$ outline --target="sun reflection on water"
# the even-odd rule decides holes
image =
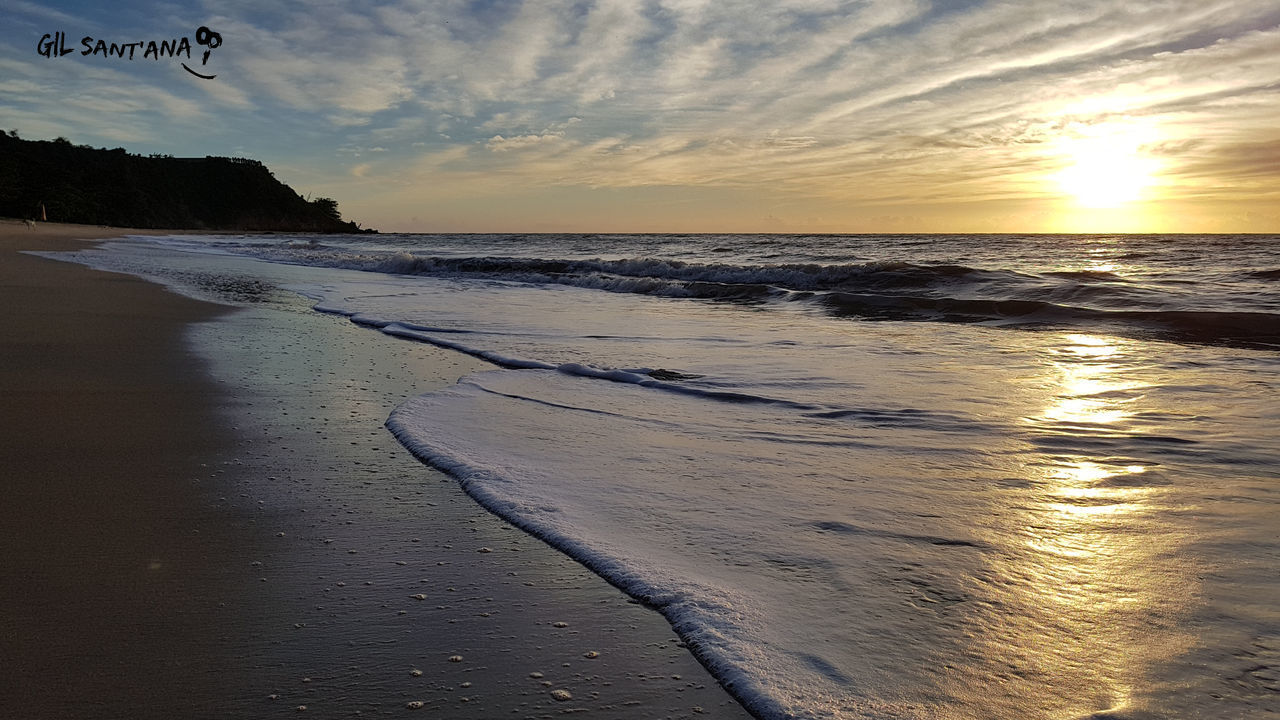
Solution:
[[[1009,585],[1008,603],[1019,610],[1001,622],[1009,624],[1000,634],[1015,640],[1016,648],[987,648],[985,652],[1004,653],[1003,663],[1050,677],[1059,696],[1038,698],[1033,715],[1044,717],[1076,717],[1134,709],[1134,692],[1158,647],[1166,649],[1183,641],[1171,634],[1161,635],[1151,630],[1151,618],[1166,610],[1168,574],[1159,567],[1159,555],[1167,549],[1160,511],[1159,465],[1141,453],[1131,439],[1151,431],[1152,383],[1158,382],[1145,359],[1151,347],[1142,342],[1088,334],[1065,334],[1038,349],[1042,360],[1034,384],[1039,409],[1024,419],[1030,448],[1022,467],[1028,492],[1018,503],[1010,561],[1000,575],[1019,579]]]
[[[1124,277],[1136,269],[1124,262],[1123,258],[1130,250],[1128,243],[1114,236],[1101,235],[1080,240],[1087,244],[1079,250],[1079,265],[1062,269],[1069,270],[1077,269],[1093,273],[1106,273]]]
[[[1150,491],[1140,483],[1127,482],[1124,477],[1146,473],[1148,466],[1123,458],[1065,453],[1044,456],[1036,465],[1043,491],[1042,516],[1028,541],[1033,547],[1051,554],[1082,558],[1116,555],[1116,543],[1130,536],[1126,533],[1109,532],[1109,525],[1123,516],[1142,512],[1142,498]],[[1041,416],[1027,420],[1038,434],[1046,435],[1065,450],[1088,447],[1095,438],[1122,435],[1129,431],[1135,403],[1142,399],[1145,382],[1125,376],[1123,370],[1129,359],[1120,340],[1084,334],[1065,335],[1063,345],[1051,350],[1051,369],[1057,376],[1049,386],[1052,394]],[[1082,567],[1061,569],[1080,577],[1106,568]],[[1093,584],[1082,584],[1077,587],[1090,588]]]
[[[1053,400],[1040,419],[1033,421],[1078,424],[1117,425],[1131,416],[1130,405],[1135,398],[1130,393],[1143,387],[1142,383],[1122,377],[1117,362],[1120,351],[1117,341],[1086,335],[1073,334],[1065,337],[1070,344],[1055,351],[1054,368],[1058,374]]]

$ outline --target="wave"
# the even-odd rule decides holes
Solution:
[[[612,369],[574,363],[555,364],[507,355],[476,347],[461,341],[439,336],[440,333],[462,335],[471,334],[466,331],[442,329],[386,320],[317,303],[313,308],[320,312],[344,316],[354,323],[379,330],[385,334],[404,339],[418,341],[454,350],[489,362],[501,368],[516,370],[552,370],[568,375],[646,387],[684,395],[690,395],[733,404],[756,404],[781,406],[802,411],[818,411],[823,409],[813,404],[755,394],[714,389],[710,387],[688,385],[683,382],[697,379],[702,376],[661,368]],[[834,418],[840,415],[814,415],[818,417]]]
[[[1023,328],[1068,327],[1186,342],[1268,349],[1280,348],[1280,315],[1263,311],[1211,310],[1196,307],[1212,300],[1174,295],[1103,270],[1050,271],[1039,274],[978,268],[962,264],[923,264],[885,261],[823,265],[802,263],[749,265],[654,258],[594,259],[557,259],[486,256],[451,257],[403,252],[376,254],[300,249],[295,243],[286,251],[266,251],[274,260],[393,274],[563,285],[610,292],[673,298],[752,303],[800,302],[836,316],[874,320],[935,321]],[[1251,275],[1268,280],[1280,271],[1257,271]]]
[[[1053,272],[1034,276],[1009,270],[992,270],[960,264],[921,264],[897,261],[832,264],[801,263],[743,264],[686,261],[646,257],[609,260],[597,259],[577,260],[487,256],[452,257],[407,253],[371,254],[317,250],[292,245],[286,251],[260,249],[252,253],[272,260],[391,274],[565,285],[612,292],[687,299],[757,302],[775,299],[794,299],[797,294],[831,292],[942,295],[963,292],[978,297],[1021,299],[1041,297],[1057,301],[1086,301],[1104,307],[1131,307],[1146,301],[1160,306],[1161,298],[1112,273],[1097,271]]]
[[[816,299],[836,315],[876,320],[936,321],[962,323],[978,323],[1014,327],[1076,327],[1084,329],[1104,329],[1121,334],[1153,335],[1159,338],[1178,341],[1271,349],[1280,348],[1280,315],[1259,312],[1152,310],[1105,310],[1055,304],[1048,301],[971,299],[831,293]]]
[[[590,529],[565,519],[560,508],[528,493],[529,482],[518,473],[504,472],[498,463],[475,457],[428,429],[438,400],[471,390],[486,391],[472,375],[448,389],[410,399],[394,409],[384,425],[416,459],[454,477],[465,492],[480,505],[516,527],[554,547],[642,603],[663,615],[689,650],[754,716],[772,718],[797,717],[782,697],[749,666],[751,643],[737,636],[759,623],[740,595],[710,582],[673,580],[666,567],[659,571],[639,557],[593,539]]]
[[[1054,277],[1072,280],[1089,281],[1126,282],[1131,282],[1124,277],[1108,271],[1096,270],[1079,270],[1075,271],[1053,271],[1044,273],[1045,276]]]
[[[748,265],[725,263],[703,263],[647,257],[642,258],[569,260],[499,256],[455,257],[416,254],[402,251],[391,254],[373,254],[317,250],[295,244],[282,248],[254,250],[252,254],[279,261],[405,275],[477,278],[570,285],[612,291],[665,296],[704,298],[769,296],[789,291],[816,291],[850,289],[885,291],[967,283],[1017,282],[1028,277],[1008,270],[988,270],[955,264],[932,265],[885,261],[847,264],[792,263]]]
[[[837,265],[803,264],[740,265],[725,263],[699,263],[657,258],[640,258],[613,260],[557,260],[497,257],[446,258],[417,256],[410,253],[398,253],[380,263],[379,271],[400,274],[431,275],[478,275],[500,279],[535,278],[540,281],[566,284],[649,294],[674,294],[698,297],[718,296],[726,286],[732,286],[735,293],[762,294],[774,290],[808,291],[856,288],[883,290],[926,287],[958,281],[975,281],[1017,275],[1008,271],[989,271],[961,265],[920,265],[903,262],[876,262]],[[643,284],[637,285],[615,285],[623,278]]]

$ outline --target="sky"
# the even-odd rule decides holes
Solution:
[[[30,139],[54,139],[145,154],[244,156],[262,161],[300,194],[336,198],[344,218],[389,232],[1280,232],[1280,5],[1273,0],[758,0],[462,0],[111,2],[0,0],[0,127]],[[142,58],[146,42],[187,38],[191,56]],[[142,42],[132,58],[85,52],[84,37],[116,44]],[[42,36],[65,32],[68,55],[40,55]]]

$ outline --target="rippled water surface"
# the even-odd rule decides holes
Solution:
[[[450,472],[486,507],[562,549],[665,613],[693,651],[760,716],[921,718],[1270,717],[1280,710],[1280,312],[1278,239],[1266,237],[762,236],[390,236],[374,238],[231,237],[121,243],[79,255],[84,261],[156,277],[205,295],[250,283],[294,289],[370,328],[370,342],[431,342],[489,359],[495,368],[399,406],[388,425],[421,458]]]

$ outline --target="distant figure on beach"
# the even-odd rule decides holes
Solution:
[[[34,220],[30,219],[25,219],[24,221],[28,229],[35,230],[36,226]]]

